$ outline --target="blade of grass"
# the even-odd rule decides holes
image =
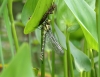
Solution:
[[[14,48],[13,43],[13,39],[11,31],[11,27],[10,22],[8,15],[8,11],[6,7],[4,10],[4,14],[3,12],[4,16],[3,14],[4,18],[5,24],[7,31],[8,37],[10,44],[12,57],[14,57]]]
[[[6,5],[8,0],[3,0],[3,2],[1,6],[0,7],[0,17],[2,13],[4,8]]]

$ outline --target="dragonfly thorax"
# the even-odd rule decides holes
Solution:
[[[51,30],[50,25],[45,25],[44,28],[45,31],[47,32]]]

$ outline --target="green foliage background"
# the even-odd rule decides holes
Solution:
[[[39,29],[38,30],[39,24],[39,23],[45,13],[48,10],[52,3],[54,1],[57,6],[53,14],[52,14],[47,17],[51,20],[51,24],[52,30],[56,38],[63,48],[64,48],[65,52],[68,52],[67,40],[65,39],[69,36],[66,33],[70,34],[69,47],[72,58],[72,62],[74,74],[75,77],[91,77],[91,76],[84,76],[84,72],[88,75],[88,74],[92,75],[92,72],[97,69],[98,63],[97,65],[98,59],[96,59],[98,56],[98,40],[96,23],[95,0],[0,0],[0,56],[1,70],[3,67],[3,70],[0,75],[0,77],[35,77],[35,75],[41,76],[40,75],[41,63],[39,57],[40,59],[41,43],[41,33]],[[55,54],[55,65],[54,69],[52,68],[53,64],[52,66],[53,49],[48,46],[45,49],[45,68],[46,76],[51,77],[50,74],[52,75],[52,69],[56,71],[54,72],[57,77],[65,77],[64,73],[65,73],[64,69],[66,65],[65,64],[64,60],[68,60],[66,59],[68,58],[64,59],[65,54],[64,56],[60,56],[57,54]],[[94,77],[98,74],[95,71],[95,75],[93,72]]]

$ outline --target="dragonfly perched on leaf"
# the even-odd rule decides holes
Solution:
[[[41,53],[41,57],[40,58],[43,63],[44,56],[44,52],[46,40],[46,37],[48,37],[52,47],[56,52],[60,54],[60,55],[64,53],[63,49],[56,39],[55,38],[52,33],[50,25],[50,21],[47,19],[48,15],[53,13],[54,9],[56,8],[56,4],[54,2],[45,14],[44,14],[39,24],[40,26],[42,24],[41,28],[42,32],[41,31],[42,35],[41,33],[42,36],[41,40],[43,40],[41,42],[42,46]]]
[[[51,21],[47,20],[43,23],[41,30],[43,30],[41,35],[43,35],[42,38],[42,47],[41,56],[41,60],[43,60],[44,56],[44,52],[46,40],[46,37],[48,37],[49,41],[52,45],[51,45],[55,52],[56,52],[61,55],[61,54],[65,54],[64,53],[62,46],[61,46],[53,35],[52,30],[51,32],[50,22]]]

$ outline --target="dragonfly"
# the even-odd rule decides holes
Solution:
[[[54,50],[55,51],[59,54],[62,55],[60,54],[64,54],[64,51],[62,47],[58,42],[54,36],[51,29],[50,24],[50,20],[46,20],[43,24],[42,28],[40,29],[44,31],[40,32],[43,33],[40,35],[44,35],[42,37],[42,47],[40,59],[43,60],[44,56],[44,52],[46,40],[46,37],[48,37],[49,42],[50,42],[52,47]]]

